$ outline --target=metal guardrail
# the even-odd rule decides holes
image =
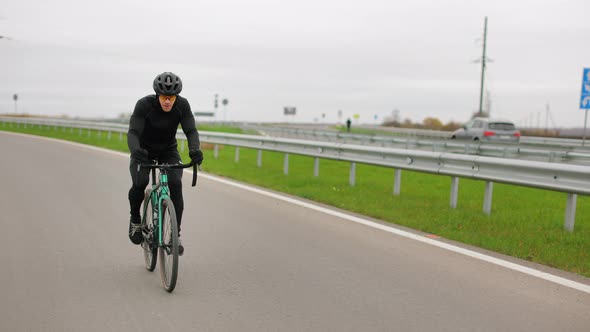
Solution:
[[[288,154],[296,154],[315,158],[314,169],[314,176],[319,176],[319,159],[329,159],[350,162],[349,184],[355,186],[356,167],[358,163],[395,168],[394,194],[400,194],[401,178],[401,169],[442,175],[451,177],[451,189],[450,206],[456,208],[459,178],[467,178],[486,181],[483,209],[484,213],[491,214],[493,183],[497,182],[563,192],[567,194],[567,202],[564,227],[568,232],[574,229],[577,195],[590,195],[590,166],[575,165],[524,160],[518,160],[444,152],[438,152],[356,145],[330,142],[277,138],[262,136],[234,134],[200,131],[200,140],[214,145],[214,155],[217,159],[219,145],[230,145],[236,147],[236,162],[239,158],[239,148],[246,148],[258,150],[258,167],[262,166],[262,151],[272,151],[284,153],[284,173],[288,175]],[[127,125],[66,120],[0,117],[1,127],[9,125],[67,127],[79,129],[81,135],[81,129],[120,132],[119,138],[129,129]],[[176,138],[185,140],[184,134],[180,130]],[[179,145],[184,148],[185,143]]]
[[[577,165],[569,165],[520,160],[509,160],[497,158],[456,154],[452,153],[363,146],[328,142],[320,142],[223,133],[207,132],[200,132],[201,141],[216,144],[222,144],[247,148],[296,154],[325,159],[330,159],[427,172],[437,174],[448,175],[521,185],[586,195],[590,194],[590,167]]]
[[[533,137],[522,137],[519,144],[510,143],[502,144],[455,140],[450,140],[450,133],[446,132],[446,136],[441,134],[437,140],[427,140],[423,139],[380,135],[370,135],[343,133],[331,131],[290,128],[283,128],[260,126],[246,126],[251,129],[256,128],[263,134],[274,137],[294,138],[344,143],[429,151],[437,152],[460,153],[474,155],[527,160],[543,161],[586,165],[590,165],[590,146],[582,146],[582,140],[537,138]]]
[[[433,130],[395,127],[387,127],[387,131],[389,135],[385,134],[382,136],[393,136],[407,138],[432,138],[436,139],[441,138],[450,138],[450,132],[446,131]],[[304,129],[295,124],[259,124],[249,123],[243,125],[246,127],[255,130],[270,132],[279,132],[296,131],[300,133],[305,133],[313,135],[323,135],[323,133],[330,135],[330,133],[336,134],[340,132],[318,129]],[[353,135],[368,136],[370,135],[354,134],[348,134]]]
[[[527,144],[534,145],[551,146],[570,147],[578,149],[590,150],[590,146],[587,145],[583,146],[583,140],[579,139],[567,138],[555,138],[543,137],[525,136],[521,136],[521,142]]]
[[[268,125],[247,123],[242,126],[251,129],[274,134],[283,137],[287,134],[292,133],[318,138],[323,137],[337,136],[344,137],[348,136],[362,141],[367,139],[376,138],[388,138],[393,137],[413,139],[447,139],[451,138],[451,132],[447,131],[418,129],[412,128],[384,127],[376,126],[368,127],[374,130],[382,132],[384,134],[351,134],[342,132],[318,129],[306,129],[283,125]],[[580,139],[566,138],[540,137],[530,136],[521,136],[521,144],[525,144],[560,147],[570,147],[577,148],[582,147],[583,141]],[[590,149],[590,146],[586,146],[585,149]]]

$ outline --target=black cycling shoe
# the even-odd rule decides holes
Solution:
[[[130,239],[132,243],[138,245],[142,243],[143,237],[141,229],[141,218],[131,216],[129,224],[129,232],[128,234]]]
[[[178,238],[178,252],[179,256],[182,256],[184,252],[184,248],[183,246],[180,238]]]

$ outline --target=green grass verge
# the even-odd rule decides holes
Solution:
[[[449,207],[450,177],[407,171],[402,172],[401,196],[393,196],[393,169],[367,165],[357,165],[356,185],[352,188],[348,183],[349,163],[326,160],[320,160],[320,177],[313,177],[313,158],[293,155],[289,159],[289,175],[283,174],[283,154],[263,151],[262,168],[257,168],[257,150],[240,149],[240,161],[235,163],[235,147],[220,146],[218,159],[214,158],[212,149],[204,145],[205,161],[202,168],[207,172],[269,188],[433,234],[457,241],[590,277],[590,197],[578,196],[575,230],[572,234],[564,231],[566,194],[562,193],[495,183],[494,188],[492,213],[489,217],[482,212],[485,182],[466,179],[460,180],[457,210]],[[59,138],[127,152],[126,136],[113,133],[109,141],[106,133],[91,132],[47,127],[19,128],[0,123],[0,130],[5,130]],[[182,158],[188,162],[186,148]],[[210,130],[201,126],[198,130]]]

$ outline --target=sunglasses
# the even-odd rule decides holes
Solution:
[[[174,103],[176,99],[176,95],[170,95],[172,96],[165,95],[161,95],[160,93],[159,98],[160,102],[166,102],[164,101],[169,100],[173,103]]]

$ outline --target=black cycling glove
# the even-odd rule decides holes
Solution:
[[[149,155],[147,150],[142,148],[139,148],[131,154],[134,159],[139,163],[146,164],[151,162],[149,158]]]
[[[193,150],[189,152],[189,155],[192,161],[198,165],[202,165],[201,164],[203,161],[203,154],[201,150],[199,149],[195,150]]]

